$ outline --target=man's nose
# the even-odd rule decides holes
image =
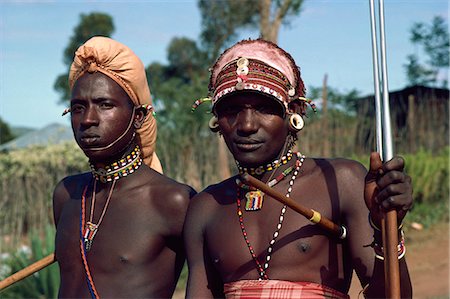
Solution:
[[[255,110],[251,108],[246,108],[244,109],[238,113],[237,120],[237,128],[238,132],[247,133],[245,134],[253,133],[257,131],[257,121],[255,113]]]
[[[97,125],[98,123],[98,114],[96,109],[94,108],[96,107],[88,106],[88,108],[87,106],[83,115],[82,121],[82,125],[87,126]]]

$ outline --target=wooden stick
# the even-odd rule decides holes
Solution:
[[[384,235],[383,246],[384,255],[385,261],[385,271],[386,279],[385,279],[387,286],[386,290],[386,294],[387,298],[392,298],[399,299],[401,294],[400,283],[400,275],[398,257],[398,235],[397,214],[396,210],[391,210],[386,212],[384,217],[384,221],[382,221],[382,234]]]
[[[345,239],[346,235],[346,230],[344,226],[340,226],[334,223],[329,219],[324,217],[318,212],[314,210],[310,209],[304,207],[298,203],[266,185],[266,184],[250,175],[247,173],[241,174],[241,179],[246,183],[251,185],[277,200],[304,216],[312,222],[320,226],[342,239]]]
[[[50,265],[56,261],[54,253],[51,254],[34,263],[15,273],[1,281],[0,282],[0,290],[1,290],[37,272]]]

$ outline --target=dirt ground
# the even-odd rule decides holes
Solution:
[[[407,229],[406,241],[407,251],[406,256],[413,287],[413,299],[439,299],[450,298],[449,281],[449,223],[439,223],[428,229],[424,229],[419,231],[411,228]],[[352,299],[357,298],[361,288],[354,274],[354,279],[349,294]],[[184,298],[184,290],[175,292],[174,299]],[[360,298],[364,298],[361,294]]]

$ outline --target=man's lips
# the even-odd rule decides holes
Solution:
[[[263,143],[258,141],[234,141],[236,148],[242,151],[253,151],[259,148],[263,145]]]
[[[99,140],[99,136],[97,135],[89,134],[85,134],[80,137],[80,142],[84,145],[88,146],[91,145],[95,145],[98,140]]]

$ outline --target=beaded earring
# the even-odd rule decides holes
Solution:
[[[62,114],[62,116],[64,116],[69,113],[71,112],[71,108],[68,108],[64,109],[64,110]]]
[[[152,105],[148,104],[142,104],[142,105],[135,107],[138,108],[144,108],[146,111],[146,115],[151,111],[153,116],[157,115],[156,114],[154,110]]]

